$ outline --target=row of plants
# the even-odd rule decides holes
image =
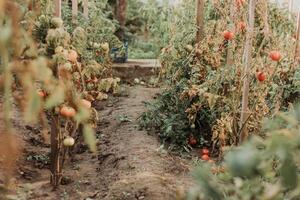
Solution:
[[[172,14],[173,9],[168,0],[160,2],[156,0],[148,0],[144,1],[138,0],[128,0],[126,6],[127,4],[126,15],[126,23],[124,29],[125,39],[129,44],[129,57],[136,59],[156,59],[159,55],[162,48],[168,44],[169,38],[168,30],[169,28],[168,24],[172,21]],[[116,5],[115,1],[110,1],[110,10],[114,10],[115,5]],[[113,20],[117,17],[114,15],[110,15]]]
[[[195,179],[197,184],[186,194],[181,197],[190,200],[201,199],[210,200],[236,200],[234,199],[245,200],[255,199],[262,200],[280,200],[282,199],[295,200],[300,198],[299,178],[299,158],[298,154],[300,145],[299,135],[300,125],[300,106],[298,105],[285,112],[280,112],[271,120],[264,121],[263,130],[265,138],[255,136],[241,146],[226,151],[224,158],[224,162],[220,164],[215,164],[201,163],[193,173]]]
[[[10,1],[0,0],[0,60],[1,66],[0,71],[1,93],[1,115],[3,112],[3,128],[1,125],[0,146],[0,155],[2,168],[5,173],[5,184],[9,187],[9,181],[13,173],[17,158],[21,152],[19,138],[12,121],[14,112],[21,112],[26,123],[40,127],[45,136],[50,134],[50,144],[51,148],[50,157],[51,183],[54,188],[59,187],[63,172],[63,167],[67,154],[72,154],[79,144],[85,142],[92,153],[97,151],[94,129],[98,121],[98,113],[92,106],[93,101],[107,99],[109,92],[118,93],[120,79],[112,77],[111,63],[109,53],[110,45],[120,42],[113,35],[114,23],[107,18],[105,13],[101,13],[101,8],[106,2],[90,1],[89,19],[79,17],[68,21],[69,5],[63,5],[64,21],[58,17],[54,17],[53,3],[47,0],[22,2],[16,0]]]
[[[197,28],[193,22],[195,17],[195,0],[186,0],[174,9],[172,17],[173,22],[163,29],[169,30],[169,44],[162,49],[160,57],[162,65],[161,76],[166,82],[166,88],[154,103],[147,103],[149,110],[141,116],[141,125],[150,130],[155,131],[170,149],[190,151],[191,148],[205,146],[211,148],[213,152],[222,154],[225,147],[238,144],[240,134],[245,125],[240,123],[242,88],[245,76],[244,71],[244,49],[247,33],[249,29],[248,16],[249,4],[245,1],[205,1],[204,16],[204,30],[202,40],[197,44],[195,37]],[[262,122],[264,118],[273,116],[280,111],[288,110],[291,105],[299,100],[300,82],[300,71],[295,62],[296,30],[294,17],[290,21],[288,11],[268,2],[257,0],[255,8],[255,13],[253,37],[253,43],[250,49],[252,53],[252,60],[249,75],[250,81],[248,117],[246,121],[246,125],[249,135],[265,135],[262,131]]]

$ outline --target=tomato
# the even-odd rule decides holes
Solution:
[[[46,95],[46,93],[42,90],[38,90],[38,95],[42,98],[44,98]]]
[[[202,150],[202,154],[205,155],[209,155],[209,153],[210,153],[208,149],[204,148]]]
[[[197,140],[192,136],[190,136],[189,141],[189,145],[193,146],[197,144]]]
[[[269,55],[270,57],[273,61],[278,61],[276,62],[280,61],[281,57],[281,53],[278,51],[271,51]]]
[[[77,62],[78,56],[77,52],[73,50],[70,50],[68,56],[68,60],[74,63]]]
[[[266,80],[266,76],[264,72],[258,72],[257,75],[257,79],[261,82],[265,81]]]
[[[201,159],[207,161],[211,160],[210,159],[209,155],[204,154],[204,155],[201,156]]]
[[[234,33],[230,31],[226,30],[223,32],[223,36],[225,40],[232,40],[234,37]]]
[[[97,83],[98,81],[99,80],[95,77],[92,81],[93,83]]]
[[[65,117],[74,117],[76,113],[75,109],[71,107],[65,106],[63,106],[60,110],[60,114]]]
[[[67,137],[63,140],[63,145],[67,147],[70,147],[74,145],[75,143],[75,142],[74,138],[73,138],[69,136]]]
[[[81,103],[84,107],[89,108],[91,108],[91,102],[85,99],[81,99]]]
[[[246,28],[246,23],[242,21],[240,22],[239,22],[238,26],[240,30],[244,31]]]
[[[245,4],[245,0],[236,0],[236,5],[239,9],[241,7]]]

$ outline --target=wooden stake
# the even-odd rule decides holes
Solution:
[[[61,0],[55,0],[55,11],[54,15],[57,17],[60,17],[61,19]]]
[[[88,13],[89,15],[88,11],[89,13],[88,6],[88,0],[83,0],[83,15],[87,20],[88,18]]]
[[[196,43],[198,43],[203,39],[204,35],[204,8],[205,0],[197,0],[196,3],[196,24],[197,28],[196,39]]]
[[[50,182],[55,190],[60,184],[62,176],[61,156],[62,142],[62,136],[59,125],[59,118],[53,113],[53,117],[51,120],[51,149],[50,160],[51,164],[50,169],[51,173]]]
[[[235,7],[236,9],[235,3],[236,3],[235,1],[237,0],[233,0],[231,1],[230,12],[230,18],[231,22],[230,27],[230,32],[231,30],[234,34],[236,30],[235,29],[235,14],[236,10]],[[227,52],[226,65],[232,65],[233,63],[233,52],[232,50],[233,44],[232,42],[228,42],[227,48]]]
[[[268,1],[263,1],[262,3],[263,9],[265,13],[263,17],[264,25],[264,33],[265,37],[269,37],[270,33],[269,18],[268,20],[269,12],[268,5]],[[258,53],[260,53],[259,51]]]
[[[292,69],[294,69],[295,65],[299,64],[300,58],[300,46],[299,42],[300,36],[300,11],[298,11],[297,25],[296,36],[296,45],[295,49],[294,62]]]
[[[116,34],[122,42],[125,38],[125,33],[126,17],[127,1],[128,0],[119,0],[117,5],[117,18],[119,22],[120,28],[116,33]]]
[[[249,27],[247,31],[246,41],[245,45],[244,56],[244,78],[243,89],[242,106],[240,123],[240,127],[242,128],[239,140],[240,140],[240,143],[244,141],[247,137],[248,133],[246,124],[244,123],[247,123],[247,119],[249,115],[248,111],[249,97],[249,77],[251,62],[251,54],[252,44],[254,33],[254,22],[255,8],[256,0],[250,0],[249,9]]]
[[[289,19],[291,20],[293,13],[293,0],[289,0]]]
[[[72,18],[73,22],[77,22],[76,21],[78,14],[78,0],[72,0]]]

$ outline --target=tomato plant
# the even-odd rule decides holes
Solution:
[[[67,20],[63,21],[60,17],[53,17],[53,3],[48,1],[35,2],[5,1],[0,1],[0,24],[1,28],[0,35],[1,40],[0,57],[1,68],[0,72],[1,82],[1,90],[3,98],[2,110],[4,114],[4,127],[2,131],[6,133],[0,136],[8,143],[7,150],[0,149],[0,153],[7,153],[6,158],[11,153],[11,159],[7,159],[8,167],[12,168],[17,156],[17,150],[14,145],[18,142],[13,138],[14,129],[10,119],[13,105],[18,105],[26,123],[40,124],[44,130],[49,129],[51,140],[50,168],[51,174],[51,183],[56,189],[60,184],[66,152],[72,153],[70,147],[75,148],[79,141],[73,138],[83,138],[93,153],[97,150],[95,137],[93,128],[98,120],[97,111],[91,106],[96,97],[102,100],[107,98],[107,93],[111,91],[117,92],[118,84],[121,80],[112,78],[109,54],[108,38],[95,41],[96,33],[107,37],[111,33],[103,32],[101,27],[95,26],[89,32],[79,27],[71,29]],[[95,60],[87,62],[86,54],[92,53],[97,50],[101,51],[101,56],[97,57],[99,63]],[[99,12],[96,7],[90,11],[91,19],[90,24],[83,26],[89,30],[95,22],[95,12]],[[85,80],[93,77],[93,86],[89,87]],[[94,50],[87,48],[93,39]],[[10,174],[8,172],[6,181],[8,182]],[[95,44],[101,41],[101,45]],[[68,30],[74,31],[72,34]],[[96,60],[96,56],[91,57]],[[9,172],[11,170],[4,168]]]
[[[189,151],[186,141],[191,132],[201,145],[210,146],[213,152],[222,152],[222,147],[238,144],[241,131],[244,127],[240,122],[241,101],[244,77],[244,46],[248,29],[241,31],[235,30],[233,35],[234,25],[243,22],[248,23],[248,11],[249,5],[244,1],[236,1],[238,6],[233,19],[229,18],[232,8],[232,1],[205,2],[205,32],[203,40],[199,43],[195,43],[196,28],[190,22],[195,18],[194,1],[185,1],[174,9],[173,22],[169,22],[169,44],[162,49],[160,57],[162,65],[161,76],[167,85],[166,89],[156,101],[148,106],[149,111],[144,113],[141,118],[141,125],[145,127],[155,127],[164,142],[171,142],[178,149]],[[249,135],[255,134],[261,135],[262,121],[265,117],[271,116],[280,110],[287,110],[289,105],[295,103],[299,94],[298,82],[295,78],[300,70],[291,68],[294,62],[294,52],[291,47],[295,45],[288,42],[293,40],[292,36],[295,30],[295,22],[292,17],[290,20],[287,12],[273,4],[262,1],[258,1],[255,8],[255,16],[250,70],[248,73],[250,82],[249,99],[249,115],[246,124]],[[279,52],[273,49],[280,49],[284,56]],[[257,72],[263,72],[258,76]]]
[[[299,188],[299,158],[297,154],[299,151],[299,141],[300,111],[299,106],[296,106],[288,112],[279,112],[276,117],[267,121],[264,125],[265,138],[254,136],[247,142],[240,147],[232,148],[226,152],[225,158],[223,163],[215,164],[203,164],[194,171],[194,177],[198,184],[195,189],[190,191],[188,195],[189,199],[239,199],[258,198],[279,200],[280,199],[296,199],[300,197]]]

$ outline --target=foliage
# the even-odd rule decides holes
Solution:
[[[272,200],[281,199],[299,199],[300,195],[299,184],[300,179],[299,174],[300,161],[298,155],[300,144],[299,136],[300,120],[300,107],[298,106],[295,110],[285,113],[280,112],[275,118],[266,122],[264,126],[264,130],[266,137],[263,139],[256,136],[252,137],[251,140],[239,147],[232,149],[226,153],[224,162],[221,167],[216,165],[212,166],[207,165],[200,167],[193,173],[199,187],[190,192],[188,199],[226,199],[224,200],[239,199],[243,200],[250,199],[268,199]],[[220,173],[216,173],[217,168],[225,168],[225,172]]]
[[[79,26],[73,26],[66,21],[52,16],[53,10],[52,3],[48,1],[33,1],[29,3],[21,1],[0,1],[0,24],[1,28],[0,35],[0,63],[1,101],[3,96],[2,111],[4,115],[4,123],[1,127],[1,147],[0,152],[1,162],[5,163],[3,169],[7,171],[5,183],[8,184],[17,157],[18,143],[13,134],[15,132],[11,121],[13,108],[15,104],[19,107],[26,123],[40,124],[43,130],[50,129],[51,139],[51,153],[50,157],[51,183],[55,188],[59,185],[62,174],[62,169],[66,153],[71,149],[62,141],[66,138],[76,139],[75,146],[79,144],[81,136],[93,152],[97,151],[94,130],[98,120],[97,111],[91,107],[91,101],[107,99],[107,92],[117,92],[120,79],[111,78],[111,65],[109,57],[109,39],[113,33],[102,27],[112,22],[104,17],[99,20],[103,26],[96,24],[97,6],[103,3],[98,3],[95,9],[91,9],[91,24]],[[92,81],[93,86],[88,89],[86,84]],[[102,90],[103,83],[107,86]],[[97,59],[98,63],[90,58]],[[89,31],[89,26],[94,29]]]
[[[126,37],[129,42],[129,58],[147,59],[158,58],[160,49],[167,45],[170,38],[169,31],[169,23],[171,23],[173,15],[172,14],[173,10],[172,6],[168,4],[168,1],[164,1],[163,3],[160,3],[156,0],[149,0],[145,1],[135,0],[128,1],[126,29]]]
[[[243,73],[243,53],[246,31],[239,28],[238,23],[247,21],[248,4],[240,8],[235,7],[236,13],[233,19],[229,19],[230,13],[231,1],[207,1],[205,5],[205,36],[199,44],[195,44],[195,36],[196,28],[194,24],[190,23],[194,18],[194,1],[185,1],[174,10],[173,23],[169,23],[169,44],[161,52],[161,62],[163,66],[161,76],[166,79],[168,87],[158,99],[141,118],[145,121],[143,126],[150,127],[154,124],[164,139],[177,138],[171,142],[180,146],[187,145],[186,136],[193,135],[199,141],[206,140],[214,150],[222,151],[222,147],[238,143],[238,137],[242,127],[239,123],[241,104]],[[272,116],[280,110],[286,110],[290,104],[299,99],[299,81],[298,77],[299,69],[294,70],[294,52],[291,47],[295,45],[292,35],[295,29],[293,21],[288,20],[288,15],[286,11],[264,1],[259,1],[256,7],[255,28],[255,37],[253,45],[252,63],[250,77],[249,112],[250,116],[246,123],[250,134],[261,134],[261,122],[265,117]],[[284,58],[278,63],[271,61],[268,54],[275,49],[280,49]],[[225,41],[222,35],[223,30],[235,29],[233,41]],[[256,74],[259,70],[267,74],[267,80],[261,84],[256,78]],[[179,116],[176,121],[162,121],[160,116]],[[172,98],[177,99],[173,101],[167,101],[169,93],[172,93]],[[162,127],[170,127],[168,132]],[[182,124],[180,128],[172,126]],[[266,13],[265,4],[269,5]],[[180,105],[172,103],[180,101]],[[185,119],[184,124],[181,119]]]

